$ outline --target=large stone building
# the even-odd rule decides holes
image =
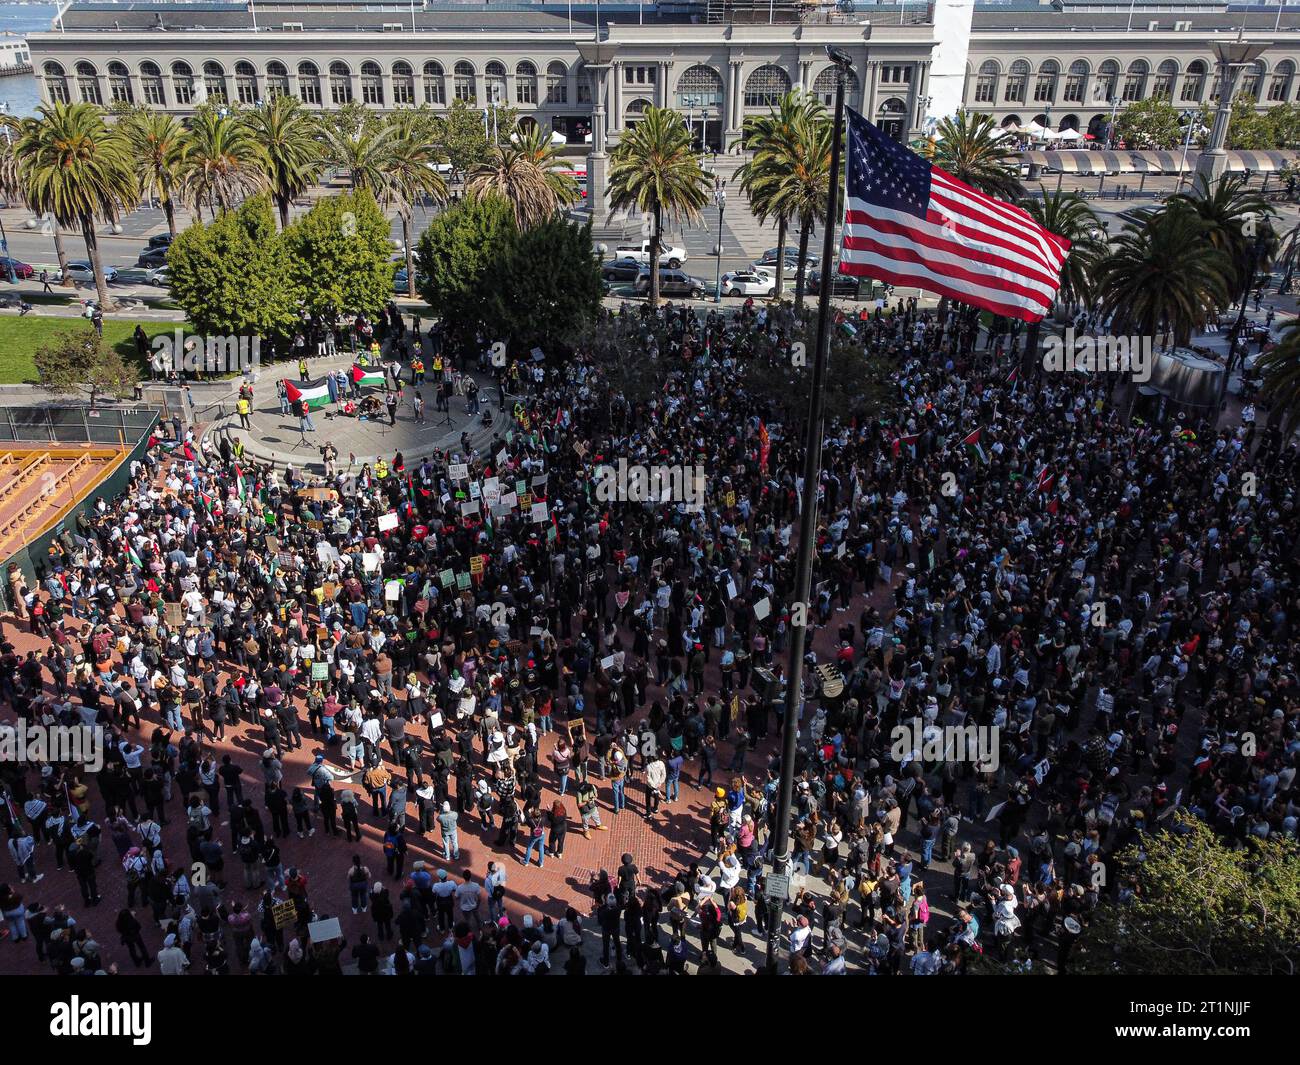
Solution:
[[[1028,122],[1101,134],[1116,108],[1159,93],[1190,109],[1217,94],[1213,43],[1241,32],[1271,45],[1239,84],[1265,107],[1297,99],[1300,5],[1238,7],[1215,0],[917,0],[876,4],[860,0],[663,0],[657,3],[512,3],[315,0],[256,2],[74,2],[48,31],[30,36],[32,57],[45,99],[136,103],[184,114],[204,99],[251,105],[280,92],[296,95],[312,109],[331,109],[355,101],[383,110],[425,104],[442,109],[458,98],[478,108],[496,102],[517,108],[522,118],[560,132],[574,155],[588,154],[593,193],[600,189],[608,146],[648,105],[673,106],[684,114],[701,144],[723,151],[739,140],[745,115],[762,113],[784,92],[799,85],[831,102],[836,84],[825,46],[835,45],[853,58],[846,100],[899,140],[919,136],[934,120],[963,106],[991,113],[1003,124]]]

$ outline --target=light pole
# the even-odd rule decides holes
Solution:
[[[840,50],[827,45],[826,53],[836,68],[836,89],[830,184],[823,236],[816,342],[805,436],[803,480],[794,603],[791,608],[790,655],[783,723],[778,804],[773,834],[773,865],[767,886],[769,911],[766,968],[771,975],[776,972],[784,896],[779,888],[788,886],[790,867],[789,834],[797,728],[802,699],[803,659],[808,619],[812,561],[816,525],[823,433],[824,385],[830,337],[830,283],[836,215],[838,208],[846,72],[852,68],[852,58]]]
[[[1175,192],[1180,192],[1185,175],[1185,165],[1191,139],[1197,127],[1196,112],[1188,110],[1182,113],[1181,117],[1187,126],[1187,132],[1185,136],[1180,162],[1178,183]]]
[[[720,304],[722,299],[721,280],[721,261],[723,249],[723,222],[726,198],[726,193],[721,177],[716,177],[715,182],[714,202],[718,209],[719,214],[718,225],[718,239],[715,251],[717,258],[715,285],[715,302]]]

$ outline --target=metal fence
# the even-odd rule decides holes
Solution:
[[[158,409],[152,406],[128,408],[114,407],[92,408],[84,406],[44,406],[40,407],[0,407],[0,442],[24,444],[94,443],[132,448],[147,434],[160,415]]]

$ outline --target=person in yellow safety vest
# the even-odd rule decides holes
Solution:
[[[307,363],[305,359],[299,359],[298,368],[300,381],[308,381],[308,376]]]
[[[386,461],[381,458],[377,462],[375,466],[375,472],[376,478],[380,480],[385,479],[388,475],[388,465]]]
[[[381,348],[378,340],[372,340],[369,350],[371,360],[374,365],[378,365],[381,359]]]
[[[251,404],[247,397],[241,396],[237,402],[237,412],[242,428],[246,429],[251,429],[251,425],[249,419],[251,412]]]
[[[233,452],[236,459],[242,459],[245,449],[244,445],[241,439],[235,436],[233,444]]]

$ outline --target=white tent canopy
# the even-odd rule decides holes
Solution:
[[[1054,139],[1061,140],[1080,140],[1084,139],[1084,135],[1076,129],[1066,129],[1056,133]]]
[[[1033,121],[1019,127],[1019,132],[1036,137],[1042,137],[1045,132],[1047,132],[1045,128],[1034,121]]]
[[[552,130],[550,136],[550,141],[552,145],[561,146],[567,144],[567,139],[565,135],[556,130]],[[515,132],[510,134],[510,140],[517,143],[519,140],[519,134]]]

